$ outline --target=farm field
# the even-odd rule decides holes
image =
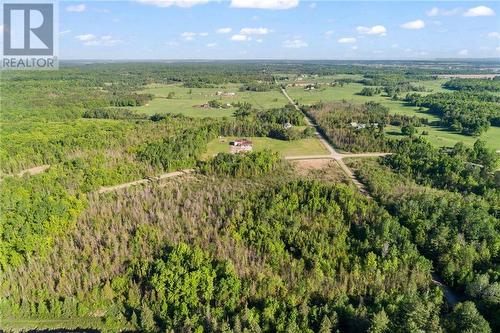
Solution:
[[[287,141],[264,137],[248,137],[253,143],[253,151],[262,151],[267,149],[279,153],[283,156],[315,155],[319,155],[328,154],[328,151],[326,150],[318,139],[314,138],[301,139],[292,141]],[[219,153],[228,153],[230,150],[229,142],[238,138],[236,137],[223,137],[221,138],[217,138],[209,142],[207,146],[207,150],[204,157],[208,158]]]
[[[288,79],[282,79],[281,81],[278,75],[277,80],[281,83],[291,84],[295,83],[299,84],[308,83],[312,83],[327,84],[332,82],[335,80],[344,79],[348,79],[359,80],[363,78],[363,76],[358,74],[346,74],[324,75],[320,76],[316,75],[291,75],[287,75]]]
[[[462,142],[471,147],[478,138],[476,137],[463,135],[448,130],[448,129],[435,126],[420,126],[417,131],[419,135],[423,132],[427,132],[429,134],[423,136],[435,146],[438,147],[445,146],[449,147],[454,146],[457,142]],[[500,128],[492,126],[486,133],[482,134],[479,138],[485,141],[488,148],[495,150],[500,150]],[[385,127],[385,133],[390,137],[398,139],[403,138],[400,127],[389,125]]]
[[[364,103],[370,101],[377,102],[389,108],[390,113],[425,118],[430,122],[439,120],[438,116],[425,112],[419,111],[419,107],[409,106],[403,101],[396,101],[382,95],[370,96],[357,95],[365,86],[358,83],[351,83],[343,86],[331,87],[321,87],[320,89],[307,91],[300,87],[288,87],[287,91],[292,98],[302,105],[311,105],[320,102],[335,101],[344,100],[356,103]],[[431,143],[437,147],[442,146],[451,146],[461,141],[468,145],[472,145],[478,138],[478,137],[464,135],[450,131],[446,129],[435,126],[422,126],[418,128],[418,133],[425,131],[429,133],[426,137]],[[487,132],[482,134],[479,138],[486,141],[488,147],[496,150],[500,149],[500,128],[491,126]],[[436,80],[420,81],[418,83],[432,89],[432,92],[421,92],[421,94],[427,94],[437,92],[449,92],[449,90],[443,89],[440,85],[447,80],[441,79]],[[385,133],[393,137],[401,137],[400,127],[388,126]]]
[[[213,88],[187,88],[180,85],[168,85],[154,84],[147,86],[139,92],[152,94],[156,97],[146,105],[134,108],[139,112],[150,114],[163,113],[180,114],[191,117],[231,117],[236,109],[235,107],[217,109],[203,108],[199,106],[211,100],[218,100],[225,104],[227,103],[232,104],[239,102],[247,102],[252,104],[256,108],[261,109],[281,107],[288,103],[279,91],[257,92],[239,92],[240,85],[234,84],[230,84]],[[215,95],[218,91],[230,93],[235,93],[235,97],[225,97]],[[169,99],[168,97],[169,93],[173,93],[173,97]]]

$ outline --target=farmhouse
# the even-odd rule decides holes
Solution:
[[[217,96],[226,97],[232,97],[236,96],[236,93],[232,92],[227,92],[217,91],[216,94]]]
[[[252,141],[245,139],[238,139],[229,143],[231,153],[239,153],[243,152],[252,151]]]
[[[362,129],[366,128],[366,124],[363,123],[351,122],[351,127],[358,129]]]

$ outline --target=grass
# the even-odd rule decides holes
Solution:
[[[459,142],[462,142],[471,147],[478,138],[476,137],[463,135],[449,130],[448,129],[434,126],[422,126],[417,128],[418,135],[425,131],[429,134],[423,136],[436,147],[446,146],[450,147]],[[499,150],[500,146],[499,142],[500,138],[500,127],[490,127],[490,129],[479,138],[485,141],[488,148],[495,150]],[[385,126],[385,132],[389,137],[400,138],[402,137],[400,128],[396,126]]]
[[[139,112],[148,114],[163,113],[181,114],[192,117],[231,117],[236,109],[235,107],[230,107],[226,109],[205,109],[198,106],[215,99],[225,103],[233,104],[237,102],[247,102],[252,104],[255,108],[264,109],[282,107],[288,103],[284,97],[278,90],[265,92],[238,92],[240,85],[234,84],[213,88],[186,88],[180,85],[156,85],[148,85],[141,93],[151,93],[156,97],[147,105],[135,108]],[[226,97],[216,96],[217,91],[237,93],[234,97]],[[169,99],[167,97],[170,93],[174,93],[173,98]]]
[[[373,96],[362,96],[358,94],[364,86],[357,83],[353,83],[342,86],[330,87],[323,87],[317,90],[307,91],[300,87],[289,87],[287,90],[290,96],[301,104],[310,105],[320,102],[346,100],[355,103],[364,103],[370,101],[378,102],[387,107],[392,114],[399,114],[409,116],[415,116],[433,121],[440,120],[437,116],[424,111],[420,111],[417,107],[407,105],[402,101],[395,101],[386,96],[381,95]],[[423,126],[418,128],[419,133],[426,130],[429,134],[425,136],[434,146],[452,146],[458,142],[463,142],[467,145],[471,145],[478,139],[484,140],[489,148],[496,150],[500,150],[500,127],[492,127],[485,133],[478,137],[467,136],[447,129],[436,126]],[[441,87],[442,83],[446,82],[445,78],[436,80],[422,81],[415,82],[414,84],[423,85],[433,90],[430,92],[426,92],[422,94],[437,92],[449,91]],[[400,137],[400,127],[388,126],[385,131],[389,136],[396,137]]]
[[[320,76],[310,75],[304,75],[300,76],[295,74],[281,75],[289,78],[288,79],[284,79],[278,75],[277,80],[281,83],[293,84],[294,83],[321,83],[319,84],[330,83],[335,80],[348,78],[356,80],[362,79],[363,77],[362,75],[346,74],[340,74]]]
[[[38,330],[74,330],[79,329],[83,332],[89,330],[103,329],[104,325],[102,318],[96,317],[88,317],[86,318],[76,318],[46,319],[41,318],[33,319],[1,319],[0,324],[0,330],[13,331]],[[129,327],[123,327],[124,330]]]
[[[328,154],[328,152],[318,139],[314,138],[310,138],[291,141],[280,140],[264,137],[249,137],[248,139],[253,142],[253,151],[261,151],[267,149],[279,153],[283,156],[315,155],[321,155]],[[222,137],[213,140],[207,144],[207,151],[204,157],[206,158],[223,152],[228,153],[230,150],[229,142],[238,138],[234,137]]]

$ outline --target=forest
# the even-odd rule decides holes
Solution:
[[[428,108],[428,112],[436,114],[440,117],[442,125],[447,127],[454,131],[468,135],[477,136],[486,131],[490,125],[497,126],[500,124],[500,105],[498,96],[481,93],[480,94],[460,91],[453,93],[440,93],[423,96],[418,94],[408,94],[405,99],[410,105]]]
[[[146,332],[487,332],[500,331],[500,181],[498,154],[474,136],[499,123],[498,79],[449,79],[441,85],[445,92],[431,92],[426,85],[440,74],[478,72],[465,62],[462,69],[446,69],[448,63],[374,65],[370,63],[304,62],[230,62],[222,63],[162,63],[68,64],[53,72],[6,72],[1,82],[0,197],[0,331],[59,329]],[[221,153],[207,156],[207,144],[213,139],[258,137],[298,145],[304,138],[318,140],[317,130],[341,153],[391,152],[381,157],[343,159],[366,189],[361,192],[335,162],[319,167],[306,167],[287,159],[279,150],[267,149],[238,154]],[[191,117],[164,112],[144,112],[145,105],[159,98],[145,89],[155,85],[226,91],[228,84],[254,96],[253,104],[235,97],[231,104],[231,116],[213,117],[208,109],[206,117]],[[362,89],[360,100],[324,100],[316,103],[263,108],[259,95],[290,88],[279,80],[293,80],[300,75],[312,75],[316,81],[357,84],[355,93]],[[426,139],[419,127],[429,125],[425,113],[436,115],[443,126],[473,137],[474,143],[437,146]],[[389,102],[365,100],[371,94],[420,108],[419,113],[394,113]],[[106,192],[100,189],[137,182],[141,184]],[[388,127],[400,127],[403,133],[396,137],[387,135]],[[189,169],[179,176],[163,179],[162,175]],[[310,126],[303,115],[309,116],[315,126]],[[456,298],[450,302],[449,289]]]

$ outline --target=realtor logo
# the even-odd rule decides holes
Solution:
[[[55,3],[43,3],[3,3],[3,54],[2,69],[53,69],[57,68],[57,58],[55,52]]]

